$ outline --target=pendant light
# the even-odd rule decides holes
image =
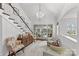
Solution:
[[[37,18],[41,18],[45,15],[44,14],[41,9],[41,4],[38,4],[38,12],[36,14]]]

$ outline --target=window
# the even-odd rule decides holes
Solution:
[[[77,23],[76,19],[70,18],[66,18],[63,20],[65,20],[63,25],[64,27],[64,32],[65,30],[64,34],[69,36],[75,38],[75,37],[77,34]]]
[[[61,22],[60,29],[60,33],[66,37],[70,37],[74,39],[78,38],[77,37],[77,10],[71,10],[73,11],[68,11],[70,12],[66,14],[63,18]]]
[[[38,37],[44,37],[42,38],[52,37],[53,31],[53,25],[52,24],[44,25],[40,25],[36,24],[35,26],[34,24],[34,34]]]

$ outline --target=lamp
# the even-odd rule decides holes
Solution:
[[[39,3],[38,8],[38,12],[36,14],[37,18],[41,18],[45,15],[44,14],[41,10],[41,5]]]

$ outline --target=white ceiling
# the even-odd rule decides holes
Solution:
[[[44,4],[47,9],[52,12],[56,14],[56,15],[60,13],[64,7],[65,4],[61,3],[63,4],[59,3],[46,3],[48,4]]]
[[[50,15],[51,17],[55,17],[56,19],[59,19],[67,12],[71,9],[75,7],[78,7],[79,4],[76,3],[42,3],[42,4],[40,4],[41,7],[40,8],[41,8],[41,11],[50,18]],[[39,4],[36,3],[22,3],[22,4],[19,4],[29,18],[30,17],[30,19],[37,19],[36,14],[38,11]],[[52,15],[52,16],[51,15]]]
[[[43,4],[44,3],[40,4],[40,8],[41,10],[45,15],[50,16],[52,15],[51,14],[56,17],[57,17],[62,10],[60,9],[63,9],[64,5],[65,4],[56,4],[58,3],[54,4],[48,4],[50,3],[45,4],[47,3]],[[23,9],[26,14],[26,15],[32,19],[37,19],[36,14],[38,12],[39,4],[29,3],[24,3],[26,4],[22,3],[24,4],[20,4],[21,8]],[[50,15],[49,15],[49,14],[50,14]]]

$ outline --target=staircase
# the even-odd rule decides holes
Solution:
[[[2,4],[2,9],[0,9],[0,14],[3,18],[5,18],[5,20],[6,20],[11,23],[15,27],[20,30],[18,31],[27,32],[28,29],[31,33],[33,33],[30,26],[32,25],[30,23],[28,23],[28,21],[26,22],[25,20],[27,20],[29,18],[25,19],[25,18],[23,18],[23,16],[21,16],[21,14],[17,13],[20,12],[21,10],[16,8],[18,8],[13,6],[10,2],[9,4],[6,3],[5,4]],[[14,12],[16,15],[14,15]],[[18,11],[17,10],[18,10]],[[12,13],[13,12],[13,13]],[[30,22],[31,22],[31,21]]]
[[[13,29],[17,29],[19,33],[25,33],[25,32],[30,32],[33,33],[31,29],[31,22],[29,19],[25,14],[26,18],[24,17],[24,15],[22,15],[23,14],[23,12],[21,12],[22,10],[18,9],[18,8],[11,4],[7,4],[7,3],[2,4],[2,8],[0,8],[0,15],[2,19],[1,19],[1,22],[5,21],[4,23],[5,23],[5,25],[3,23],[4,27],[0,29],[2,29],[7,26],[5,26],[6,25],[6,23],[8,23],[11,24],[11,26],[13,26]],[[3,47],[0,49],[0,53],[1,53],[0,55],[8,55],[8,52],[6,48],[4,41],[5,42],[5,38],[8,37],[8,35],[7,34],[8,34],[8,31],[9,31],[9,36],[11,31],[12,32],[11,34],[15,36],[16,34],[15,31],[12,30],[10,31],[9,30],[12,28],[12,27],[10,27],[10,29],[9,29],[8,31],[7,30],[9,28],[10,25],[8,27],[7,29],[5,28],[5,30],[4,29],[2,34],[3,34],[1,40],[0,40],[1,42],[0,42],[0,46]],[[17,9],[19,10],[19,12],[21,12],[22,14],[20,14],[18,13]],[[7,34],[5,33],[7,31]],[[2,52],[3,50],[4,52]],[[5,23],[5,22],[7,22]],[[12,31],[13,31],[13,32]],[[5,35],[4,34],[5,34]]]

